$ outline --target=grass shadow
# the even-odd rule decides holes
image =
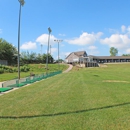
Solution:
[[[60,116],[63,115],[72,114],[76,114],[86,112],[98,110],[107,109],[117,107],[128,105],[130,105],[130,102],[127,102],[125,103],[112,105],[100,107],[98,108],[92,108],[84,110],[80,110],[74,111],[63,112],[51,114],[45,114],[39,115],[25,116],[0,116],[0,119],[16,119],[31,118],[46,117]]]
[[[98,75],[94,75],[92,76],[99,77],[99,75]]]

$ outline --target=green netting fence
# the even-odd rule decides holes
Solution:
[[[45,79],[56,75],[62,73],[62,71],[55,71],[57,72],[52,72],[45,74],[37,75],[24,78],[23,78],[19,80],[18,79],[7,81],[3,83],[2,84],[2,88],[15,88],[24,86],[28,84],[35,83],[33,82],[39,81],[43,79]]]
[[[14,88],[4,87],[6,88],[0,88],[0,93],[3,92],[9,91],[10,90]]]

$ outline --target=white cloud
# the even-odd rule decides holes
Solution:
[[[122,33],[130,34],[130,26],[126,27],[125,25],[122,25],[121,28]]]
[[[64,44],[60,43],[60,46],[62,47],[66,46]]]
[[[100,39],[100,43],[107,45],[110,47],[114,47],[118,49],[118,53],[119,55],[126,54],[130,53],[130,26],[128,26],[122,25],[121,27],[121,31],[114,32],[113,30],[113,34],[109,37],[103,38],[105,39]]]
[[[92,44],[98,40],[103,33],[101,32],[95,33],[97,34],[93,33],[89,34],[90,33],[85,32],[83,33],[82,33],[79,37],[71,39],[72,40],[66,40],[66,42],[68,42],[70,44],[81,45],[85,45]]]
[[[127,54],[130,54],[130,49],[129,47],[126,51]]]
[[[121,35],[123,34],[113,34],[108,38],[102,39],[99,41],[103,44],[105,44],[111,47],[114,47],[120,49],[127,49],[130,45],[130,39],[128,35],[127,34]]]
[[[59,36],[66,36],[66,34],[59,34]]]
[[[53,53],[57,52],[57,48],[51,48],[51,54],[55,54]]]
[[[88,55],[98,55],[100,52],[98,50],[92,51],[93,50],[89,51],[88,50]]]
[[[130,33],[130,27],[129,25],[127,29],[128,33]]]
[[[61,58],[64,59],[72,52],[61,52],[60,55]],[[57,58],[58,58],[58,57],[57,56]]]
[[[2,29],[0,29],[0,35],[2,33]]]
[[[96,46],[90,46],[87,48],[88,52],[87,50],[88,55],[95,55],[99,54],[99,52]]]
[[[118,30],[109,28],[109,32],[112,33],[119,33]]]
[[[48,34],[43,34],[37,38],[36,41],[37,42],[41,43],[39,44],[47,45],[48,43]],[[50,44],[54,43],[55,38],[56,39],[58,38],[56,38],[52,35],[50,35],[50,43],[49,41]]]
[[[71,52],[61,52],[60,54],[62,58],[63,56],[63,59],[67,57],[70,53],[73,53]]]
[[[24,50],[30,50],[38,48],[37,47],[35,42],[33,42],[29,41],[29,42],[24,43],[20,48]]]
[[[72,52],[66,52],[64,53],[65,57],[66,57]]]
[[[123,52],[122,51],[118,51],[118,56],[122,56]]]
[[[98,48],[95,46],[89,46],[88,49],[91,50],[96,50]]]
[[[127,30],[126,26],[123,25],[122,24],[121,29],[123,33]]]

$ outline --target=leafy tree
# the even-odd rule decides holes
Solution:
[[[26,52],[22,52],[21,55],[21,63],[23,64],[36,63],[46,63],[47,55],[48,54],[42,54],[44,55],[34,53],[34,52],[29,53],[28,51]],[[53,58],[49,53],[48,58],[48,63],[53,63]]]
[[[20,61],[21,59],[22,64],[27,64],[28,62],[28,57],[27,52],[21,52]]]
[[[1,38],[0,39],[0,59],[3,60],[7,60],[9,65],[17,64],[17,54],[18,54],[17,50],[13,45],[9,43],[5,40]],[[48,54],[42,54],[44,55],[38,54],[37,54],[33,52],[30,53],[29,51],[25,52],[21,52],[20,57],[20,65],[22,65],[32,63],[46,63],[47,55]],[[48,63],[53,63],[53,58],[49,53],[48,56]]]
[[[130,56],[130,54],[124,54],[121,56]]]
[[[63,63],[61,62],[65,61],[63,59],[59,59],[59,61],[59,62],[58,61],[58,60],[55,60],[55,63]]]
[[[37,55],[37,54],[33,52],[29,53],[29,51],[25,52],[22,52],[21,55],[21,59],[20,59],[22,63],[22,64],[35,63],[36,63]]]
[[[54,60],[52,56],[49,54],[48,55],[48,63],[53,63],[53,59]],[[43,54],[42,57],[43,63],[46,63],[47,58],[47,54]]]
[[[110,56],[116,56],[118,53],[118,49],[117,48],[111,47],[110,50]]]
[[[43,58],[41,54],[39,53],[37,56],[37,63],[43,63]]]
[[[17,49],[10,43],[9,43],[5,40],[1,38],[0,39],[0,59],[3,60],[7,60],[9,65],[13,64],[17,62],[17,58],[13,56],[16,54],[17,54]]]
[[[35,63],[37,58],[37,54],[33,52],[31,52],[29,57],[30,63]]]

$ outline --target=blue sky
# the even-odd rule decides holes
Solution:
[[[54,58],[57,59],[58,51],[57,44],[53,39],[60,39],[64,41],[60,43],[60,58],[64,59],[69,53],[77,51],[86,51],[88,55],[107,56],[111,55],[109,53],[110,47],[114,47],[118,49],[118,55],[126,54],[130,53],[130,19],[129,15],[130,9],[130,0],[25,0],[25,4],[22,8],[21,21],[20,49],[20,51],[27,51],[39,53],[47,53],[48,31],[49,26],[52,30],[50,43],[51,45],[51,52]],[[13,44],[14,46],[18,47],[18,26],[19,8],[19,4],[18,0],[0,0],[0,38],[2,38]],[[42,45],[42,52],[41,49],[41,43]]]

